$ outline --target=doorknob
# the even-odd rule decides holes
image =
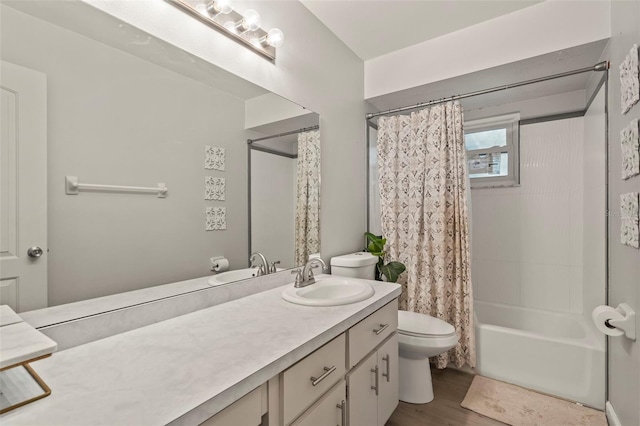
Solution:
[[[35,246],[30,248],[27,250],[27,255],[32,258],[38,258],[42,256],[43,252],[43,250],[39,247]]]

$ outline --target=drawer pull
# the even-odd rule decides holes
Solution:
[[[371,386],[371,389],[376,391],[375,392],[376,396],[380,395],[379,394],[379,377],[378,373],[379,369],[377,364],[374,369],[373,367],[371,370],[371,372],[375,374],[375,386]]]
[[[346,426],[346,407],[345,400],[342,400],[341,403],[336,405],[337,408],[341,410],[341,425],[337,425],[340,426]]]
[[[388,329],[389,323],[385,324],[380,324],[380,328],[378,329],[374,329],[373,332],[377,335],[381,334],[387,327]]]
[[[324,367],[324,371],[325,371],[320,377],[316,378],[312,376],[310,379],[312,383],[312,387],[317,385],[333,372],[336,370],[335,364],[334,366],[330,367]]]
[[[382,358],[385,362],[386,364],[386,373],[383,373],[382,376],[385,377],[386,377],[387,382],[390,382],[390,355],[388,354]]]

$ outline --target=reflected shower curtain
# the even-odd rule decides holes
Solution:
[[[298,133],[297,182],[295,228],[295,259],[296,265],[303,265],[307,262],[309,255],[320,252],[320,228],[319,224],[320,204],[320,130]]]
[[[387,240],[387,260],[398,260],[406,265],[407,271],[399,280],[403,287],[399,308],[437,317],[453,325],[460,339],[456,347],[436,358],[436,368],[444,368],[450,362],[461,368],[464,364],[475,367],[475,344],[470,258],[467,188],[467,167],[464,140],[462,106],[457,102],[450,102],[405,115],[380,118],[378,125],[378,160],[382,231]]]

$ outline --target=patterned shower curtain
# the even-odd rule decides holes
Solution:
[[[316,130],[298,134],[297,180],[295,229],[295,265],[303,265],[307,262],[309,255],[320,252],[320,227],[319,223],[320,205],[320,130]]]
[[[461,368],[464,364],[475,367],[475,344],[470,258],[467,192],[467,168],[463,128],[463,110],[458,102],[449,102],[406,115],[384,117],[379,120],[378,138],[377,142],[382,231],[387,240],[386,248],[388,259],[403,262],[408,269],[398,282],[404,286],[400,301],[400,309],[431,315],[452,324],[460,338],[459,345],[436,358],[436,368],[444,368],[450,362]]]

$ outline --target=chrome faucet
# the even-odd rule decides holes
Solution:
[[[276,265],[278,265],[282,262],[280,261],[276,261],[271,263],[268,273],[274,273],[278,272]]]
[[[257,271],[256,276],[260,276],[268,274],[270,272],[269,265],[265,257],[262,253],[258,252],[256,252],[251,255],[249,260],[250,262],[250,266],[253,267],[258,267]],[[261,263],[260,265],[254,265],[254,261],[257,256],[260,259]]]
[[[320,258],[314,258],[316,257],[310,259],[305,265],[302,270],[299,268],[292,271],[292,274],[296,274],[296,278],[295,282],[294,287],[299,288],[308,286],[315,283],[315,278],[312,269],[319,263],[322,267],[322,271],[326,270],[327,264]]]

